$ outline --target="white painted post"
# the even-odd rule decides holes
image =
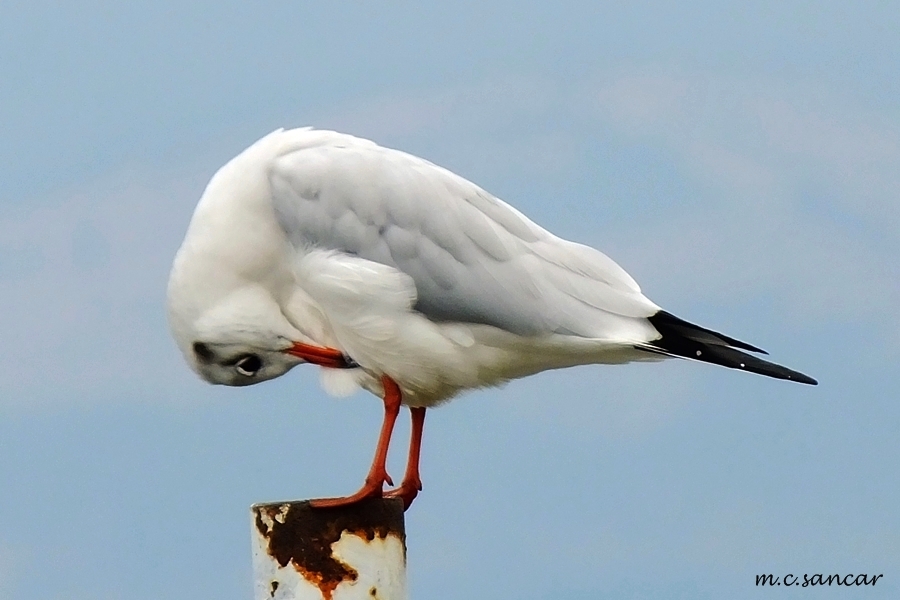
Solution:
[[[327,508],[313,508],[308,501],[259,504],[252,506],[253,536],[254,600],[406,600],[406,554],[403,503],[401,499],[371,499],[347,507]]]

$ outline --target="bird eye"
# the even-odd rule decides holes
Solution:
[[[239,374],[249,377],[254,376],[259,371],[262,366],[262,363],[259,357],[251,354],[240,358],[235,363],[235,368]]]

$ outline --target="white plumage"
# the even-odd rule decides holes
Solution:
[[[169,318],[175,337],[189,363],[212,383],[249,384],[279,375],[294,364],[278,354],[294,340],[344,350],[361,368],[329,372],[325,380],[328,391],[346,393],[357,384],[381,394],[380,376],[387,373],[400,385],[406,404],[428,406],[445,399],[464,389],[492,385],[543,370],[586,363],[613,363],[658,357],[634,348],[660,336],[645,318],[659,311],[627,273],[598,250],[559,239],[469,181],[419,158],[344,134],[306,129],[270,133],[223,167],[212,179],[199,203],[173,268],[169,286]],[[228,372],[199,360],[192,346],[200,341],[215,351],[219,363],[234,359],[234,353],[255,350],[276,361],[253,378]]]
[[[330,393],[345,394],[362,387],[385,398],[385,419],[372,467],[363,488],[351,497],[318,501],[331,507],[382,494],[382,484],[390,481],[383,465],[400,403],[410,406],[414,425],[408,467],[402,484],[391,493],[409,505],[421,488],[418,463],[425,409],[467,389],[488,386],[548,369],[591,363],[616,363],[679,356],[814,385],[814,379],[746,353],[761,349],[674,317],[643,296],[634,280],[602,252],[553,236],[513,208],[463,178],[419,158],[347,135],[309,129],[271,132],[221,168],[211,180],[198,205],[172,269],[168,291],[169,320],[173,334],[189,364],[208,382],[244,386],[280,376],[300,362],[323,365],[322,382]]]

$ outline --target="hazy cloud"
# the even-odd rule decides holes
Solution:
[[[820,210],[833,209],[832,202],[869,220],[871,224],[895,233],[900,215],[900,204],[892,200],[900,193],[900,128],[890,116],[871,109],[861,100],[814,82],[802,83],[752,77],[743,79],[705,74],[676,75],[652,71],[593,82],[584,93],[599,117],[629,136],[641,137],[663,144],[680,157],[700,181],[735,192],[775,194],[778,202],[808,202],[808,196],[816,195]]]
[[[150,391],[171,386],[172,375],[160,369],[173,364],[174,351],[168,344],[163,305],[168,268],[203,184],[201,179],[180,176],[125,173],[110,181],[98,182],[92,189],[64,194],[39,204],[34,210],[23,209],[0,216],[0,238],[11,253],[2,270],[4,292],[0,298],[2,336],[5,342],[0,350],[0,378],[4,403],[19,404],[78,397],[83,401],[94,393],[109,394],[137,387]]]
[[[671,294],[693,293],[701,285],[698,295],[710,300],[761,295],[776,299],[791,312],[793,319],[885,322],[900,298],[900,274],[893,256],[900,244],[898,223],[900,188],[900,131],[889,119],[813,84],[805,87],[758,79],[739,81],[723,77],[654,73],[624,76],[598,85],[593,95],[598,117],[624,134],[664,146],[711,198],[702,210],[664,211],[661,217],[650,215],[636,228],[654,242],[638,250],[642,267]],[[900,329],[891,325],[886,341],[892,344]],[[676,291],[687,277],[694,285]]]
[[[753,297],[776,299],[791,320],[885,321],[900,299],[900,273],[890,251],[898,246],[896,198],[900,192],[900,135],[885,119],[840,99],[832,101],[818,87],[801,90],[765,81],[738,82],[722,78],[653,73],[619,74],[568,85],[533,79],[513,79],[470,87],[373,100],[320,118],[323,123],[413,151],[426,146],[476,171],[500,170],[525,186],[571,176],[581,138],[601,135],[598,125],[665,149],[713,202],[701,205],[664,206],[617,231],[618,245],[627,249],[628,262],[652,290],[687,304],[695,298],[722,303]],[[164,288],[170,262],[208,174],[198,167],[196,175],[128,172],[81,189],[0,216],[3,335],[0,366],[8,403],[31,402],[79,382],[84,392],[140,383],[150,389],[172,386],[170,378],[155,371],[177,368],[177,357],[168,341],[163,312]],[[579,127],[521,127],[521,122],[545,122],[568,111]],[[858,219],[859,227],[848,227],[842,215]],[[899,335],[893,325],[888,340]]]
[[[622,138],[665,150],[682,176],[692,181],[705,200],[685,205],[658,200],[659,208],[618,230],[617,246],[627,248],[629,262],[655,289],[688,303],[695,295],[719,304],[755,296],[774,299],[794,318],[811,323],[824,319],[861,321],[883,319],[900,298],[900,275],[892,253],[900,247],[898,213],[900,188],[900,131],[889,117],[867,108],[862,100],[834,92],[815,82],[805,84],[757,77],[740,79],[712,74],[635,68],[593,76],[577,82],[517,78],[468,87],[387,98],[354,106],[324,119],[408,148],[435,148],[479,183],[484,171],[502,171],[506,177],[547,185],[548,181],[572,176],[585,140],[614,132]],[[549,130],[529,124],[555,122],[559,127]],[[892,340],[900,329],[886,331]]]

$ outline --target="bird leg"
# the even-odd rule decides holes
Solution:
[[[386,470],[386,461],[390,442],[395,422],[400,410],[401,400],[401,393],[397,384],[385,374],[382,378],[384,390],[384,418],[375,453],[370,470],[361,489],[351,496],[334,498],[315,499],[310,502],[311,506],[319,508],[345,506],[370,498],[382,497],[383,484],[394,485]]]
[[[404,510],[408,509],[417,495],[422,489],[422,484],[419,473],[419,462],[426,407],[421,407],[410,407],[412,425],[408,459],[406,471],[400,486],[384,493],[384,497],[398,497],[404,500]]]

